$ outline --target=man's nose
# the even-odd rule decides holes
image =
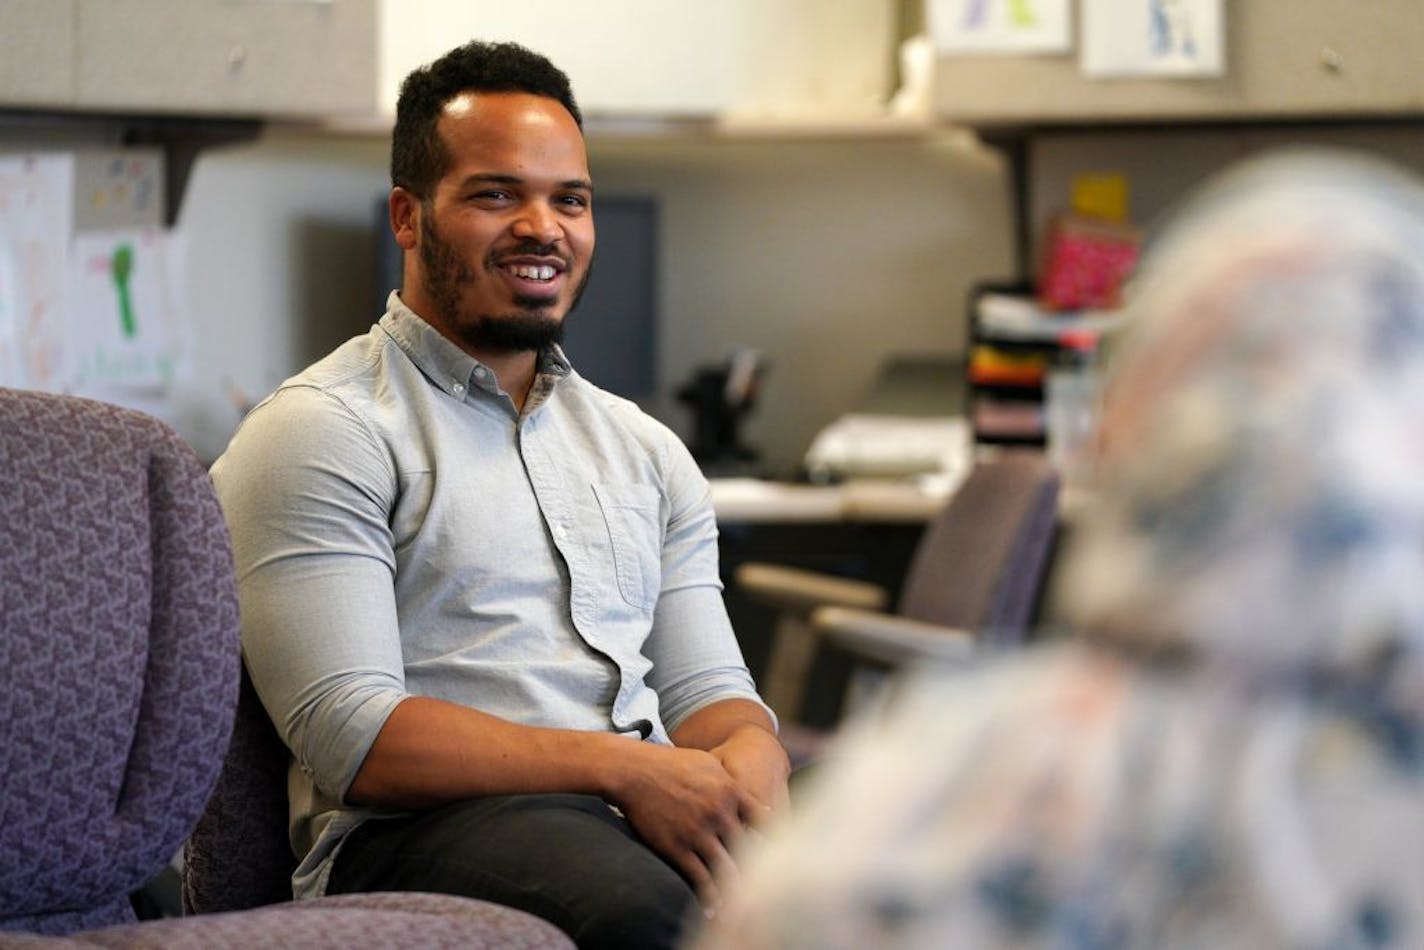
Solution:
[[[562,228],[553,209],[541,202],[531,202],[521,207],[520,212],[512,227],[515,236],[536,241],[542,244],[552,244],[562,236]]]

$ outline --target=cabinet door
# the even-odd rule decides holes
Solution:
[[[0,0],[0,104],[31,107],[72,104],[74,96],[74,34],[75,0]]]
[[[1168,79],[1089,79],[1079,71],[1077,53],[1064,56],[955,57],[938,60],[935,81],[937,111],[944,119],[972,124],[1235,118],[1309,118],[1369,114],[1418,114],[1424,110],[1424,78],[1420,50],[1424,48],[1424,2],[1411,0],[1233,0],[1225,5],[1226,74],[1220,78]]]
[[[351,112],[369,113],[374,105],[376,45],[375,0],[79,0],[77,39],[77,104],[87,108],[239,115],[312,116]]]

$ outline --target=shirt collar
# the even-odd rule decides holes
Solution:
[[[403,303],[397,291],[391,291],[387,301],[387,310],[378,324],[435,385],[456,398],[462,398],[468,388],[479,388],[496,395],[499,391],[495,376],[489,368],[461,349]],[[534,388],[542,399],[548,395],[557,380],[570,374],[571,366],[561,348],[556,343],[543,351],[539,357]]]

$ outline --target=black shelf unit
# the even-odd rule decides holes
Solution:
[[[971,287],[968,299],[966,384],[968,388],[968,407],[975,443],[1043,447],[1046,443],[1046,424],[1043,416],[1044,382],[1042,377],[1035,383],[986,382],[975,378],[977,355],[986,347],[1010,357],[1043,358],[1045,365],[1054,357],[1058,348],[1056,342],[1029,340],[997,334],[982,324],[980,309],[982,298],[989,294],[1032,295],[1033,287],[1026,282],[984,282]],[[1024,419],[1019,426],[994,425],[991,417],[1005,415],[1036,416],[1036,426],[1026,426]]]
[[[1070,334],[1090,334],[1095,350],[1099,339],[1116,328],[1120,319],[1112,310],[1093,310],[1055,313],[1041,310],[1036,304],[1033,285],[1023,282],[987,282],[974,286],[968,300],[966,380],[969,414],[976,443],[1043,447],[1047,444],[1046,389],[1049,373],[1073,343]],[[981,378],[985,362],[1011,365],[1022,360],[1020,370],[1029,373],[1028,380],[997,380]],[[986,320],[986,299],[990,294],[1009,299],[996,302],[1002,308],[995,319]]]

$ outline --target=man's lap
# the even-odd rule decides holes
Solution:
[[[350,835],[339,850],[328,888],[329,893],[383,890],[418,890],[460,894],[526,910],[559,925],[582,946],[671,946],[696,897],[681,876],[637,838],[625,821],[594,795],[553,794],[487,797],[460,802],[400,818],[370,820]]]

